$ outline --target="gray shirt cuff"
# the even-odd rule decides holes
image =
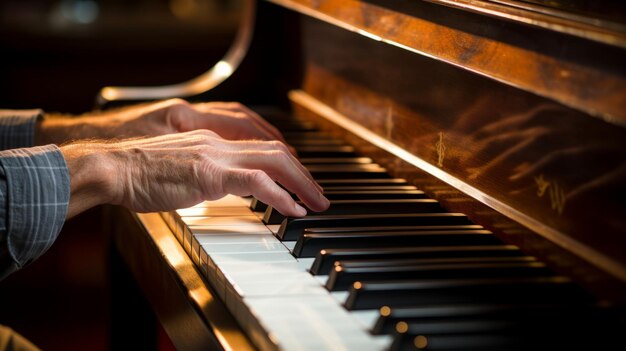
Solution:
[[[64,158],[59,148],[53,144],[46,146],[0,151],[0,279],[38,258],[54,243],[62,227],[67,213],[70,195],[70,181],[69,172]]]
[[[34,145],[35,124],[39,118],[43,118],[43,114],[42,110],[0,110],[0,150],[29,147]]]

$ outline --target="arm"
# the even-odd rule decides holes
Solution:
[[[253,195],[288,216],[303,216],[307,211],[298,205],[287,191],[277,185],[276,181],[295,194],[313,211],[322,211],[330,205],[307,170],[297,161],[284,144],[276,141],[228,141],[207,130],[201,130],[149,138],[123,140],[118,142],[90,141],[70,143],[59,148],[55,145],[11,150],[0,152],[0,213],[0,279],[41,256],[54,242],[65,220],[99,204],[117,204],[139,212],[165,211],[192,206],[202,201],[221,198],[227,194]]]
[[[42,121],[36,125],[35,140],[37,145],[50,144],[61,144],[68,141],[80,139],[100,139],[123,138],[143,136],[154,136],[203,129],[211,130],[226,139],[232,140],[249,139],[284,141],[282,135],[272,126],[257,114],[239,103],[228,103],[218,102],[191,104],[179,99],[173,99],[158,102],[132,106],[104,112],[91,112],[87,114],[73,117],[55,114],[46,114]]]
[[[202,201],[218,199],[228,194],[253,195],[288,216],[303,216],[307,211],[298,205],[284,189],[277,185],[276,181],[295,194],[312,210],[321,211],[327,208],[329,203],[309,173],[289,151],[285,145],[276,141],[228,141],[205,129],[185,133],[171,134],[151,138],[124,140],[114,143],[96,142],[78,142],[62,146],[61,150],[67,162],[71,181],[71,194],[68,213],[68,218],[98,204],[108,203],[122,205],[136,212],[165,211],[192,206]]]
[[[286,145],[278,141],[264,141],[258,140],[236,141],[227,140],[204,128],[195,131],[142,139],[121,140],[117,142],[89,141],[70,143],[59,148],[53,144],[37,148],[6,151],[0,154],[0,279],[42,255],[56,239],[64,220],[97,205],[106,203],[123,205],[136,212],[162,211],[191,206],[204,200],[217,199],[229,193],[240,195],[252,195],[273,206],[282,213],[291,216],[302,216],[306,213],[276,181],[299,196],[308,207],[315,211],[322,211],[330,205],[308,172],[294,157]],[[116,126],[134,134],[161,134],[165,132],[206,127],[214,121],[196,109],[209,108],[205,106],[193,106],[177,101],[169,101],[167,106],[154,104],[112,112],[110,120],[98,119],[106,116],[86,116],[78,118],[61,118],[37,124],[37,137],[33,138],[33,127],[40,112],[29,117],[0,119],[0,140],[10,147],[29,146],[34,139],[39,143],[61,143],[74,138],[103,137],[109,128]],[[266,135],[256,139],[275,139],[271,127],[264,120],[257,121],[253,115],[234,117],[229,113],[243,106],[236,104],[210,105],[210,110],[218,106],[228,112],[213,112],[223,122],[215,127],[224,128],[223,134],[246,125],[251,127],[243,135],[250,137],[254,132]],[[13,133],[5,132],[16,125],[25,133]],[[10,136],[19,136],[17,143],[9,141]],[[3,126],[3,121],[9,121],[7,129]]]

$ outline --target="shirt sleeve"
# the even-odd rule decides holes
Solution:
[[[36,121],[44,116],[42,110],[0,110],[0,150],[28,147],[34,145],[34,137],[35,125]]]
[[[54,145],[0,151],[0,280],[31,262],[43,254],[56,239],[63,225],[67,213],[70,194],[70,181],[68,169],[60,149]]]

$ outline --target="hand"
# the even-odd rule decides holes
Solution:
[[[149,138],[123,140],[115,143],[81,142],[73,143],[60,147],[70,170],[71,192],[68,218],[96,205],[105,203],[118,204],[138,212],[165,211],[192,206],[202,201],[218,199],[228,194],[244,196],[252,195],[288,216],[305,216],[306,210],[297,204],[286,190],[277,185],[276,181],[295,194],[313,211],[324,211],[330,204],[322,194],[321,190],[310,174],[288,150],[283,143],[276,141],[228,141],[207,129],[183,133],[171,134]]]
[[[100,113],[91,113],[76,117],[61,117],[52,115],[38,124],[36,134],[36,144],[43,144],[53,143],[58,144],[72,140],[96,138],[100,139],[121,138],[144,136],[155,136],[180,132],[185,132],[200,129],[209,129],[226,139],[235,140],[242,139],[277,140],[285,142],[279,131],[253,111],[238,103],[211,102],[207,103],[191,104],[181,99],[171,99],[158,102],[132,106]]]

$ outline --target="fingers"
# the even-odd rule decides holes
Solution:
[[[319,187],[304,167],[287,153],[274,151],[266,151],[262,152],[254,151],[248,151],[238,155],[239,159],[237,162],[241,167],[249,169],[258,169],[263,171],[290,191],[294,193],[311,209],[318,212],[324,210],[329,207],[329,202],[322,194]]]
[[[265,140],[279,140],[285,143],[285,140],[281,133],[273,126],[253,111],[241,104],[237,103],[221,103],[210,103],[198,104],[192,105],[196,110],[211,115],[208,117],[222,117],[222,123],[227,124],[234,124],[244,129],[249,133],[248,138],[259,137]],[[200,124],[211,123],[207,120],[198,120]]]
[[[251,194],[286,215],[296,215],[295,213],[303,213],[298,208],[288,192],[294,193],[306,206],[314,211],[322,211],[328,208],[329,202],[322,194],[322,188],[317,184],[308,170],[292,155],[288,151],[285,145],[277,141],[266,142],[262,141],[224,141],[212,144],[208,149],[204,149],[207,153],[211,153],[220,158],[210,159],[210,163],[217,163],[223,172],[225,192],[240,195],[247,195]],[[250,172],[257,178],[251,179],[247,178]],[[203,167],[203,169],[216,169],[213,167]],[[285,189],[278,186],[276,182],[280,183]],[[215,178],[209,174],[206,178]],[[259,171],[262,175],[254,173]]]
[[[272,206],[284,215],[289,216],[301,217],[306,215],[306,209],[297,204],[287,192],[281,188],[265,173],[259,170],[234,169],[224,173],[224,190],[225,192],[242,196],[251,195],[263,202]]]
[[[314,181],[312,176],[310,173],[297,159],[289,146],[279,141],[263,141],[247,140],[245,141],[226,141],[226,143],[232,145],[232,150],[239,150],[243,148],[252,148],[259,151],[266,151],[281,152],[289,156],[290,160],[312,181]],[[322,187],[315,183],[315,186],[320,190],[318,191],[323,191]],[[283,155],[277,156],[282,157]]]
[[[163,109],[165,121],[169,128],[179,132],[186,132],[195,130],[206,129],[214,131],[222,137],[229,140],[276,140],[286,143],[281,133],[273,126],[256,113],[243,105],[238,103],[228,103],[218,102],[190,104],[183,100],[173,99],[148,106],[153,109]],[[296,156],[295,148],[287,146],[289,152]]]
[[[259,128],[264,130],[274,137],[273,139],[285,141],[281,133],[272,125],[255,112],[244,105],[236,102],[212,102],[210,103],[200,104],[200,108],[207,108],[211,109],[224,110],[241,113],[242,115],[246,116],[258,126]]]
[[[190,175],[198,181],[192,182],[176,183],[189,191],[194,189],[194,184],[203,184],[200,190],[204,199],[213,199],[221,197],[228,193],[239,195],[253,195],[287,216],[301,216],[306,214],[306,210],[296,204],[289,192],[294,193],[306,206],[315,211],[322,211],[329,207],[329,202],[322,194],[322,189],[315,181],[310,173],[289,151],[286,145],[277,140],[269,141],[254,140],[240,141],[227,140],[208,130],[195,130],[190,132],[170,134],[150,138],[125,140],[115,143],[116,147],[135,155],[161,155],[149,158],[174,163],[166,168],[172,170],[171,174],[176,174],[176,169],[186,169],[180,166],[191,163],[198,165]],[[183,178],[188,175],[178,174]],[[278,181],[285,189],[281,188]]]

